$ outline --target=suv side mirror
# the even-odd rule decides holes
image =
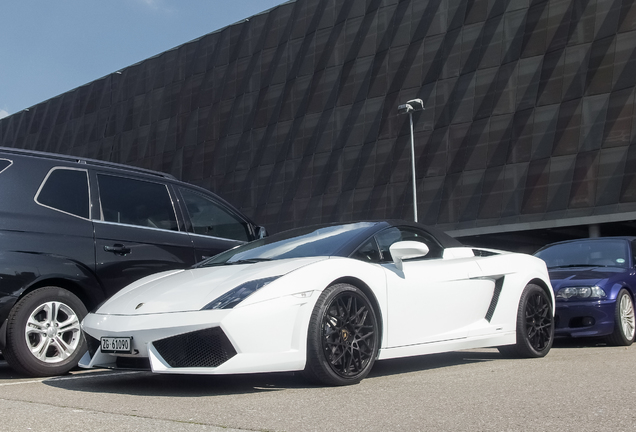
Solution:
[[[407,259],[422,257],[429,253],[429,249],[427,245],[423,243],[415,241],[402,241],[392,244],[389,249],[393,260],[398,269],[402,270],[402,260]]]
[[[261,226],[257,226],[255,229],[256,234],[256,238],[259,239],[266,237],[268,235],[266,230],[265,227]]]

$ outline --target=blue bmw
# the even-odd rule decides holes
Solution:
[[[534,254],[546,262],[556,299],[555,326],[555,336],[583,337],[606,336],[610,344],[627,346],[633,344],[635,333],[635,318],[633,301],[636,290],[636,237],[606,237],[575,240],[555,243],[543,247]]]

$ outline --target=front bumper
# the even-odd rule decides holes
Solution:
[[[250,373],[302,370],[305,366],[307,329],[314,302],[288,296],[283,298],[228,310],[182,312],[142,315],[107,315],[89,314],[83,322],[82,326],[89,339],[89,353],[82,358],[79,365],[86,368],[99,367],[118,369],[148,369],[157,373],[215,374]],[[100,337],[132,337],[132,354],[116,354],[102,353],[99,344]]]
[[[613,332],[615,323],[614,317],[616,304],[615,300],[605,300],[597,301],[583,301],[571,302],[557,301],[555,313],[555,336],[580,337],[606,336]]]

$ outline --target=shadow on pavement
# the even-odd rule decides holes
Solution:
[[[4,382],[37,380],[48,386],[80,392],[123,394],[147,396],[190,397],[242,394],[298,389],[321,388],[306,381],[300,372],[273,373],[215,376],[203,375],[154,374],[146,371],[75,370],[64,376],[48,378],[35,378],[23,377],[14,372],[5,362],[0,361],[0,386]],[[472,363],[505,360],[495,348],[470,350],[378,361],[367,378],[368,379],[470,364]],[[584,339],[557,339],[554,344],[555,349],[582,348],[602,348],[606,346],[604,340],[595,338]]]
[[[421,371],[485,361],[500,360],[503,358],[496,349],[459,351],[439,354],[433,354],[380,361],[376,363],[369,377],[387,376],[410,372]]]
[[[90,371],[75,371],[68,375],[42,380],[43,384],[53,387],[75,391],[95,393],[111,393],[146,396],[194,397],[230,395],[277,391],[292,389],[322,388],[306,381],[300,372],[216,376],[196,375],[182,375],[154,374],[143,371],[122,371],[92,370]],[[497,360],[502,358],[496,349],[479,351],[472,350],[380,361],[376,363],[368,378],[388,376],[411,372],[428,370],[478,362]],[[5,376],[4,370],[0,368],[0,383]]]
[[[588,338],[558,338],[554,340],[553,348],[594,348],[596,347],[601,348],[610,346],[612,345],[608,345],[605,339],[601,337],[592,337]]]

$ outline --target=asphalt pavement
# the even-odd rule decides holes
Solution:
[[[17,375],[0,360],[0,431],[159,431],[331,431],[578,431],[636,431],[634,408],[636,397],[636,377],[632,369],[636,361],[636,347],[609,347],[594,340],[580,341],[560,341],[544,359],[504,359],[496,349],[480,349],[378,362],[370,375],[358,385],[332,388],[307,384],[300,375],[291,373],[212,377],[208,376],[156,375],[146,372],[122,372],[102,370],[76,371],[62,377],[35,379]]]

